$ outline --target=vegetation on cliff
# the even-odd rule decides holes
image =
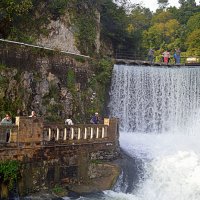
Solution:
[[[101,0],[97,1],[91,0],[63,0],[45,1],[30,0],[14,1],[6,0],[0,3],[0,34],[5,38],[10,38],[25,42],[34,42],[40,34],[48,34],[47,24],[51,20],[59,20],[62,16],[67,14],[70,18],[68,22],[76,36],[76,43],[81,53],[94,56],[96,46],[95,41],[99,25],[97,18],[100,13],[100,20],[102,48],[106,46],[102,44],[104,43],[111,45],[114,51],[144,52],[143,54],[147,52],[149,48],[155,48],[159,53],[166,48],[172,50],[178,46],[189,55],[199,55],[199,43],[198,39],[200,6],[196,4],[195,0],[187,0],[179,1],[181,8],[171,7],[168,6],[168,1],[158,1],[160,7],[153,14],[149,9],[137,4],[129,5],[123,1]]]
[[[48,24],[52,21],[59,21],[62,17],[66,18],[65,22],[75,36],[75,43],[80,53],[91,56],[89,61],[81,57],[73,57],[73,63],[77,63],[78,66],[88,66],[88,75],[83,78],[80,77],[77,71],[71,64],[70,58],[65,70],[65,65],[61,65],[63,69],[52,67],[60,77],[59,80],[51,74],[47,76],[34,68],[30,70],[27,75],[23,70],[13,70],[16,74],[11,73],[8,67],[15,67],[17,62],[10,63],[10,61],[1,65],[0,88],[0,102],[2,111],[10,111],[15,117],[18,109],[29,110],[41,105],[38,109],[41,115],[45,115],[49,121],[59,121],[65,117],[64,112],[68,115],[72,113],[77,122],[87,122],[94,111],[103,112],[113,66],[112,58],[116,53],[128,55],[139,55],[145,59],[149,48],[154,48],[159,62],[159,56],[166,48],[173,52],[175,48],[179,47],[182,52],[182,56],[188,56],[192,55],[200,56],[200,43],[199,39],[200,31],[200,6],[196,4],[194,0],[185,0],[179,1],[181,8],[169,7],[167,0],[158,2],[160,6],[153,14],[149,9],[137,4],[130,5],[126,1],[120,0],[116,1],[110,0],[52,0],[23,0],[19,1],[13,0],[0,1],[0,31],[1,37],[27,43],[35,44],[39,37],[49,35],[51,30],[48,29]],[[52,59],[56,54],[58,60],[60,55],[59,51],[51,52],[41,50],[37,50],[33,48],[30,54],[36,59]],[[98,38],[101,44],[98,50]],[[31,87],[31,92],[26,88]],[[39,86],[43,86],[42,92]],[[25,65],[21,62],[21,67]],[[80,84],[80,79],[84,80]],[[3,118],[4,113],[0,114]],[[23,52],[27,50],[19,50]],[[67,105],[70,109],[66,109]]]
[[[20,165],[18,161],[10,160],[6,160],[8,161],[1,161],[0,164],[0,182],[2,183],[6,183],[4,184],[8,185],[9,190],[11,190],[13,187],[14,183],[18,180],[20,172]]]

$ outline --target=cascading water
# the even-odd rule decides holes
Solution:
[[[159,67],[129,66],[115,65],[113,72],[113,76],[110,96],[111,96],[110,108],[111,116],[119,118],[121,123],[120,142],[121,147],[131,156],[142,160],[144,167],[144,174],[141,179],[136,190],[128,194],[109,192],[106,194],[114,199],[149,200],[200,200],[200,101],[200,68],[179,67],[175,68]]]
[[[138,173],[139,179],[136,184],[135,188],[127,190],[128,186],[124,186],[123,177],[120,177],[117,185],[113,191],[105,191],[103,196],[87,199],[126,200],[200,200],[200,67],[192,68],[186,66],[174,68],[137,66],[116,65],[114,66],[110,96],[111,101],[109,105],[111,116],[119,118],[120,122],[120,147],[134,160],[139,160],[142,162],[143,172],[132,169],[133,173]]]
[[[191,133],[188,123],[196,122],[195,119],[200,107],[200,81],[198,72],[199,72],[198,68],[163,68],[135,66],[123,66],[119,65],[114,67],[113,80],[111,91],[111,97],[110,110],[112,116],[120,118],[121,122],[121,126],[125,131],[142,132],[151,133],[149,132],[163,133],[165,132],[174,133],[179,130],[185,133]]]

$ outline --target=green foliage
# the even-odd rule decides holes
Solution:
[[[19,26],[18,28],[14,27],[12,27],[11,30],[10,34],[8,38],[9,39],[17,41],[22,41],[29,44],[34,44],[36,40],[36,37],[31,34],[30,35],[26,32],[19,29]]]
[[[55,185],[55,186],[52,190],[55,194],[59,195],[64,193],[65,192],[63,187],[59,185]]]
[[[0,171],[1,181],[2,181],[7,184],[8,184],[8,188],[11,190],[13,187],[14,182],[16,182],[19,177],[20,171],[20,165],[19,161],[12,160],[9,160],[5,161],[1,161],[0,164]]]
[[[91,160],[91,163],[96,164],[101,164],[104,163],[100,160]]]
[[[7,67],[3,64],[0,64],[0,71],[7,69],[5,68]]]
[[[4,1],[0,1],[0,14],[3,19],[7,19],[12,20],[14,16],[18,15],[22,15],[22,14],[27,12],[32,6],[32,1],[30,0],[23,0],[19,1],[15,0],[2,0]]]
[[[54,0],[49,1],[41,0],[23,0],[19,1],[15,0],[5,0],[0,3],[0,33],[7,38],[28,43],[34,44],[41,34],[49,36],[48,24],[50,19],[57,20],[64,15],[71,17],[66,20],[66,26],[70,25],[75,35],[76,44],[81,53],[92,56],[96,56],[96,42],[97,32],[101,30],[101,39],[102,43],[107,45],[101,45],[102,49],[101,53],[106,54],[112,54],[112,50],[125,49],[131,52],[138,52],[142,51],[146,52],[151,46],[157,50],[160,48],[173,48],[178,45],[182,50],[186,51],[188,46],[185,41],[185,38],[188,38],[190,33],[194,31],[200,27],[199,21],[200,6],[195,4],[195,0],[180,0],[181,8],[170,7],[163,9],[167,6],[168,0],[157,0],[161,7],[154,14],[148,9],[136,4],[129,6],[129,13],[126,9],[128,8],[126,1],[120,4],[115,3],[118,1],[108,0],[101,0],[97,1],[91,0]],[[81,58],[74,58],[82,62],[86,61]],[[100,14],[100,24],[98,24],[98,14]],[[109,45],[109,53],[107,50]]]
[[[200,29],[200,13],[197,13],[195,14],[189,18],[188,22],[187,23],[187,27],[190,31],[191,32],[195,30],[196,29]]]
[[[68,4],[69,0],[52,0],[54,1],[50,1],[48,5],[48,7],[54,18],[57,18],[64,14]]]
[[[74,91],[75,89],[75,84],[76,80],[75,73],[72,69],[69,69],[67,73],[67,87],[70,91]]]
[[[25,13],[29,12],[28,11],[32,6],[32,0],[23,0],[19,1],[15,0],[2,0],[4,1],[0,1],[0,35],[1,33],[3,37],[6,37],[10,32],[10,27],[12,27],[13,19],[24,14]]]
[[[61,122],[62,120],[61,115],[60,117],[60,113],[63,109],[63,106],[60,104],[54,104],[52,105],[48,105],[47,108],[47,113],[45,117],[45,119],[49,122]]]
[[[98,82],[105,85],[108,84],[111,78],[112,73],[113,63],[110,59],[106,58],[102,58],[98,63],[98,64],[95,70],[96,72],[96,77],[95,77]]]
[[[47,96],[50,100],[52,97],[55,101],[59,100],[60,96],[59,95],[59,91],[57,86],[53,84],[50,84],[49,93]]]
[[[2,87],[8,84],[8,82],[7,78],[1,75],[0,76],[0,87]]]
[[[77,5],[79,5],[77,8],[80,10],[75,10],[73,17],[72,16],[73,22],[76,28],[75,30],[75,34],[76,44],[81,53],[87,55],[94,55],[95,49],[95,41],[97,32],[97,24],[95,10],[90,4],[90,1],[82,3],[78,2],[81,0],[77,0]]]
[[[76,56],[74,57],[77,62],[84,63],[86,62],[86,58],[85,58],[81,56]]]
[[[162,11],[155,13],[153,16],[152,20],[152,24],[159,23],[164,23],[170,20],[171,19],[173,19],[173,16],[171,12],[167,11]]]
[[[190,34],[189,34],[187,39],[186,42],[188,46],[188,51],[192,53],[193,51],[193,55],[200,55],[199,52],[200,54],[200,29],[197,29],[194,31]]]
[[[167,7],[169,3],[168,0],[158,0],[159,7],[162,9],[166,8]]]
[[[130,45],[133,46],[134,44],[131,37],[128,29],[129,25],[129,20],[128,16],[124,7],[121,7],[116,4],[111,0],[106,0],[108,1],[102,1],[101,5],[100,3],[101,9],[101,19],[102,29],[101,33],[103,38],[107,41],[107,39],[111,41],[113,46],[115,49],[129,47]]]
[[[89,121],[90,117],[94,114],[94,112],[98,111],[101,113],[103,113],[106,101],[106,95],[109,89],[110,82],[112,73],[113,63],[111,59],[105,57],[98,60],[92,60],[94,61],[90,64],[95,68],[93,69],[95,73],[88,83],[88,91],[85,91],[85,94],[82,94],[82,98],[86,100],[82,100],[84,106],[83,107],[85,108],[86,116],[85,118]],[[94,91],[95,95],[93,93]]]

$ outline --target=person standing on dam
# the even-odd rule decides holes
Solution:
[[[9,113],[7,113],[0,123],[0,125],[11,126],[12,125],[12,121],[11,117]],[[6,142],[9,142],[10,138],[10,130],[8,129],[6,129]]]
[[[164,52],[163,52],[162,56],[163,54],[164,63],[168,64],[170,59],[170,52],[167,50]]]
[[[151,48],[148,53],[148,61],[150,61],[152,63],[154,59],[154,50]]]
[[[90,123],[93,124],[99,124],[100,122],[100,118],[98,112],[95,112],[95,115],[91,118]]]

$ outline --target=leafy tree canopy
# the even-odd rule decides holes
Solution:
[[[171,19],[173,19],[173,16],[171,12],[167,11],[163,11],[156,13],[153,15],[152,21],[153,25],[155,23],[164,23]]]
[[[0,2],[0,35],[4,37],[8,35],[9,34],[10,26],[12,26],[13,19],[15,16],[19,16],[24,14],[24,13],[28,12],[28,11],[32,6],[32,0],[3,0],[1,1]]]
[[[167,7],[169,3],[168,0],[158,0],[159,8],[162,9],[166,8]]]
[[[200,27],[200,13],[195,13],[194,15],[190,17],[187,23],[187,26],[190,32],[194,31],[195,29],[199,29]]]

